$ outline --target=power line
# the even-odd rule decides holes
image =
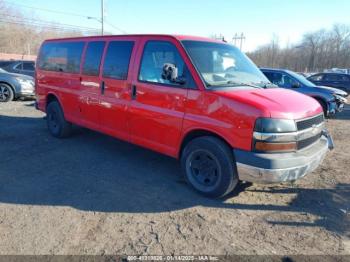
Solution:
[[[69,24],[65,24],[53,22],[45,21],[38,19],[30,18],[26,18],[18,16],[10,15],[2,15],[11,18],[16,18],[25,21],[27,21],[35,23],[40,23],[46,25],[52,26],[56,25],[59,27],[63,27],[75,29],[93,30],[95,30],[96,31],[100,29],[95,28],[78,26]],[[15,19],[14,21],[16,21]]]
[[[7,4],[18,6],[31,9],[36,10],[54,13],[63,15],[79,17],[89,19],[93,19],[101,22],[102,21],[98,18],[93,16],[89,16],[71,12],[67,12],[63,11],[55,10],[44,8],[39,7],[31,6],[20,4],[14,3],[10,1],[4,0]],[[127,33],[126,31],[114,25],[109,22],[106,21],[104,22],[113,28],[123,33]]]
[[[82,17],[86,18],[87,16],[85,15],[69,12],[60,11],[56,10],[49,9],[38,7],[30,6],[21,4],[13,3],[14,2],[4,0],[4,2],[5,2],[11,5],[21,6],[22,7],[37,10],[44,11],[54,13],[65,15],[71,16]]]
[[[49,29],[56,30],[62,30],[68,32],[68,31],[73,32],[71,31],[77,30],[83,33],[94,33],[98,31],[96,29],[92,30],[80,30],[77,28],[71,28],[59,26],[53,26],[42,24],[35,22],[27,22],[23,21],[7,20],[3,18],[0,18],[0,23],[14,24],[31,26],[35,26]]]
[[[105,20],[104,22],[113,28],[116,29],[121,32],[125,34],[126,34],[128,33],[124,30],[116,26],[115,26],[107,21]]]

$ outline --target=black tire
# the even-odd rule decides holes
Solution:
[[[326,117],[328,117],[328,107],[326,103],[326,102],[321,99],[316,99],[319,103],[321,106],[323,110],[325,118]]]
[[[9,102],[14,100],[14,92],[10,85],[4,83],[0,83],[0,102]]]
[[[57,138],[63,138],[67,137],[71,135],[72,127],[71,123],[67,122],[64,117],[64,115],[62,109],[60,105],[57,101],[53,101],[48,104],[46,112],[47,114],[46,121],[47,119],[47,124],[49,131],[51,135]]]
[[[195,190],[208,197],[219,198],[229,194],[235,187],[239,181],[234,161],[233,154],[228,146],[218,138],[209,136],[205,136],[203,137],[195,138],[186,145],[181,155],[181,166],[184,174],[187,181]]]

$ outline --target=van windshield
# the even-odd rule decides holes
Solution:
[[[207,87],[232,87],[245,85],[259,87],[263,87],[270,82],[250,59],[234,46],[228,44],[202,41],[194,41],[184,40],[182,43],[199,73],[204,81]]]

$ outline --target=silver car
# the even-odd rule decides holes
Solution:
[[[34,78],[30,76],[12,73],[10,73],[0,68],[0,102],[8,102],[21,97],[35,97],[34,82]]]

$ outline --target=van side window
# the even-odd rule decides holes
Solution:
[[[134,44],[134,42],[130,41],[113,41],[109,43],[104,63],[103,70],[103,77],[111,78],[119,80],[126,80],[128,75],[128,71],[130,59]]]
[[[104,49],[105,45],[105,42],[101,41],[94,41],[96,42],[92,42],[88,43],[88,46],[86,51],[84,64],[83,67],[83,72],[82,72],[84,75],[97,76],[99,75],[99,69]]]
[[[44,44],[42,48],[39,56],[39,60],[38,67],[43,70],[64,72],[71,73],[79,73],[80,69],[81,57],[84,45],[84,42],[49,42]]]
[[[149,41],[145,44],[141,65],[139,75],[139,80],[148,82],[159,83],[169,85],[181,85],[179,84],[175,84],[169,81],[162,78],[163,67],[165,63],[169,63],[174,64],[178,68],[178,72],[179,76],[184,76],[185,71],[185,64],[178,51],[176,47],[172,43],[164,41]]]

